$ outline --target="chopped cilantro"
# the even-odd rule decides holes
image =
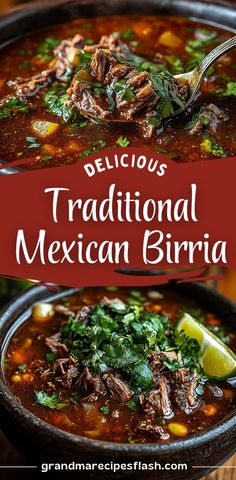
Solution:
[[[45,104],[49,112],[59,117],[66,123],[76,126],[80,126],[81,120],[83,124],[83,118],[79,112],[75,107],[68,107],[66,104],[69,98],[66,92],[67,88],[67,84],[61,83],[63,84],[54,84],[53,87],[48,90],[43,97],[44,104]]]
[[[137,396],[134,396],[132,399],[127,402],[126,401],[126,405],[129,409],[133,410],[136,410],[138,404],[138,400]]]
[[[46,62],[48,62],[52,60],[53,58],[53,51],[61,42],[61,40],[57,38],[53,37],[47,37],[38,47],[36,51],[37,57],[38,58],[43,61]]]
[[[100,409],[103,414],[108,415],[110,411],[109,407],[106,405],[102,406],[101,405]]]
[[[168,63],[170,67],[171,73],[174,74],[182,73],[184,70],[184,68],[182,60],[178,57],[174,55],[167,55],[166,54],[165,59]]]
[[[118,146],[122,147],[126,147],[130,144],[129,140],[125,137],[120,136],[117,141],[116,144]]]
[[[30,68],[30,62],[28,60],[24,60],[19,66],[20,69],[26,69]]]
[[[236,82],[229,82],[227,85],[227,87],[225,91],[223,92],[223,96],[236,96]]]
[[[100,151],[101,149],[106,147],[106,142],[102,140],[99,140],[95,141],[93,145],[94,145],[91,149],[83,151],[80,155],[80,158],[83,158],[88,156],[92,154]]]
[[[18,98],[12,98],[8,100],[0,107],[0,120],[10,117],[13,114],[17,112],[27,112],[29,111],[29,107],[26,102]]]
[[[24,371],[26,367],[26,363],[22,364],[21,364],[17,366],[17,369],[21,372],[23,372]]]
[[[39,148],[40,146],[40,142],[39,144],[36,138],[37,137],[31,136],[27,136],[26,139],[27,144],[27,148]]]
[[[51,409],[63,409],[66,404],[59,401],[59,397],[57,393],[55,392],[49,394],[42,390],[40,391],[36,391],[35,394],[35,403],[47,407]]]
[[[48,162],[48,161],[52,160],[53,156],[51,155],[47,156],[43,156],[42,158],[42,161]]]
[[[47,353],[46,356],[46,360],[47,362],[51,362],[55,361],[57,357],[55,353],[51,352],[49,353]]]
[[[92,59],[92,55],[88,52],[82,51],[79,54],[79,62],[82,64],[90,64]]]
[[[118,291],[118,287],[116,286],[106,286],[105,289],[109,292],[114,292]]]
[[[77,321],[71,317],[68,322],[61,330],[63,341],[68,347],[72,355],[78,360],[80,364],[90,369],[95,373],[105,372],[112,369],[117,369],[126,375],[131,387],[135,394],[153,387],[153,372],[148,359],[153,351],[174,350],[178,356],[178,361],[165,361],[171,372],[184,366],[200,373],[202,372],[199,361],[200,346],[196,340],[188,338],[184,333],[176,331],[165,315],[160,315],[154,312],[144,313],[142,306],[134,305],[130,306],[119,302],[112,302],[106,306],[100,303],[94,306],[87,324]],[[166,329],[170,330],[170,335],[166,336]],[[137,297],[135,289],[131,292]]]
[[[94,40],[90,38],[86,38],[88,39],[85,39],[84,43],[86,44],[84,45],[93,45],[94,44]]]
[[[82,28],[85,29],[90,29],[92,26],[92,24],[87,22],[87,23],[82,24]]]
[[[205,29],[198,29],[197,32],[199,38],[191,39],[186,42],[186,52],[190,49],[199,49],[210,45],[214,43],[217,37],[217,33],[216,31],[212,31]]]
[[[203,106],[199,111],[198,113],[194,114],[190,121],[187,123],[186,128],[187,130],[191,130],[195,127],[198,122],[200,122],[202,126],[206,126],[209,125],[210,121],[208,116],[205,115],[205,110]]]
[[[133,28],[129,28],[121,32],[121,37],[124,39],[131,40],[135,40],[136,38],[135,32],[131,29]]]
[[[161,99],[157,105],[157,111],[162,118],[167,117],[173,114],[175,110],[176,106],[184,109],[184,104],[182,100],[173,87],[173,76],[168,72],[161,72],[157,74],[151,74],[150,77],[156,93]]]

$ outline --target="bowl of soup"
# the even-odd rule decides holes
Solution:
[[[110,464],[126,465],[116,475],[141,478],[156,478],[158,467],[160,478],[200,478],[227,460],[235,452],[236,424],[235,356],[236,344],[235,322],[236,310],[234,305],[214,291],[197,284],[173,284],[169,286],[137,288],[124,287],[95,287],[76,290],[64,288],[54,294],[44,287],[34,287],[13,300],[1,313],[0,335],[1,341],[1,376],[0,385],[1,425],[5,434],[19,451],[33,464],[59,463]],[[182,326],[185,320],[196,323],[191,337]],[[227,362],[213,349],[217,343],[217,349],[230,353]],[[222,372],[222,361],[228,369],[230,358],[233,362],[227,375]],[[104,474],[113,476],[110,466]],[[199,332],[204,334],[204,342],[200,340]],[[103,473],[94,467],[98,476]]]
[[[236,54],[234,50],[220,59],[207,73],[199,98],[188,111],[177,117],[167,118],[183,105],[188,95],[188,88],[174,76],[194,69],[209,51],[235,34],[235,10],[228,4],[200,2],[196,5],[186,1],[181,2],[169,1],[160,2],[153,0],[144,5],[139,0],[112,2],[97,1],[38,3],[16,10],[0,19],[0,71],[0,147],[2,162],[7,164],[19,162],[19,168],[33,169],[71,164],[106,147],[144,147],[167,155],[177,162],[186,162],[218,158],[235,155],[236,145],[234,130],[236,105]]]

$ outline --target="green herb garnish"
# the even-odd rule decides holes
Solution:
[[[35,148],[39,148],[40,146],[40,142],[39,144],[36,138],[37,137],[31,136],[27,136],[26,139],[27,144],[27,148],[31,148],[31,149]]]
[[[61,402],[60,402],[58,394],[54,392],[49,394],[42,390],[40,391],[36,391],[35,394],[35,403],[47,407],[51,409],[60,409],[64,408],[66,404]]]
[[[103,405],[105,406],[100,407],[101,412],[106,415],[108,415],[110,411],[109,407],[107,405]]]
[[[79,125],[84,122],[83,118],[77,109],[73,106],[67,107],[66,102],[70,99],[66,91],[68,86],[64,83],[52,85],[54,86],[48,90],[43,97],[44,104],[45,104],[49,112],[57,116],[62,119],[66,123],[76,126],[81,126]]]
[[[203,140],[201,144],[200,145],[201,150],[207,153],[210,153],[215,156],[221,157],[225,157],[226,155],[226,153],[223,147],[215,141],[215,139],[210,135],[205,135]]]
[[[21,364],[17,366],[17,369],[21,372],[23,372],[26,368],[26,363],[22,364]]]
[[[129,28],[121,32],[121,37],[124,39],[131,40],[135,40],[136,38],[135,32],[131,29],[133,28]]]
[[[29,111],[29,107],[26,102],[18,98],[12,98],[8,100],[0,107],[0,120],[10,117],[13,113],[20,112],[24,113]]]
[[[46,356],[46,361],[48,362],[52,362],[56,360],[57,356],[55,353],[51,352],[49,353],[47,353]]]
[[[37,54],[36,57],[45,62],[48,62],[52,60],[53,58],[53,51],[61,42],[61,40],[57,38],[53,37],[47,37],[38,47],[36,51]]]
[[[117,141],[116,144],[118,146],[122,147],[126,147],[130,144],[129,140],[125,137],[120,136]]]

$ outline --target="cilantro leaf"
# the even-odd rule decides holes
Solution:
[[[118,146],[122,147],[126,147],[130,144],[129,140],[125,137],[120,136],[117,141],[116,144]]]
[[[55,392],[54,392],[50,394],[45,392],[46,391],[40,390],[42,391],[36,391],[35,394],[35,402],[40,405],[47,407],[51,409],[63,409],[66,404],[59,401],[59,397],[57,393]]]
[[[12,98],[8,100],[0,107],[0,120],[10,117],[13,114],[17,112],[22,112],[24,113],[29,111],[29,107],[26,102],[18,98]]]

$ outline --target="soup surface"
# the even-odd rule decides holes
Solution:
[[[72,433],[92,438],[116,442],[142,443],[149,442],[164,442],[205,430],[222,419],[236,407],[235,389],[226,381],[211,381],[204,373],[199,361],[199,343],[176,330],[174,324],[187,311],[204,324],[232,349],[236,347],[235,333],[227,330],[213,314],[204,312],[189,301],[165,290],[159,291],[146,288],[137,290],[128,288],[108,287],[103,288],[86,288],[70,298],[66,298],[55,304],[38,304],[33,307],[31,318],[13,335],[6,354],[5,375],[14,394],[27,409],[50,424]]]
[[[131,16],[114,16],[88,19],[79,19],[35,33],[17,41],[0,52],[0,157],[7,162],[28,159],[33,161],[26,168],[35,168],[69,164],[105,147],[142,146],[168,155],[180,163],[236,154],[235,122],[236,118],[236,52],[232,51],[220,59],[214,67],[209,70],[206,81],[202,84],[202,94],[191,110],[173,119],[166,118],[183,105],[188,93],[186,86],[174,79],[173,75],[194,69],[210,50],[233,35],[231,32],[212,26],[177,17]]]

